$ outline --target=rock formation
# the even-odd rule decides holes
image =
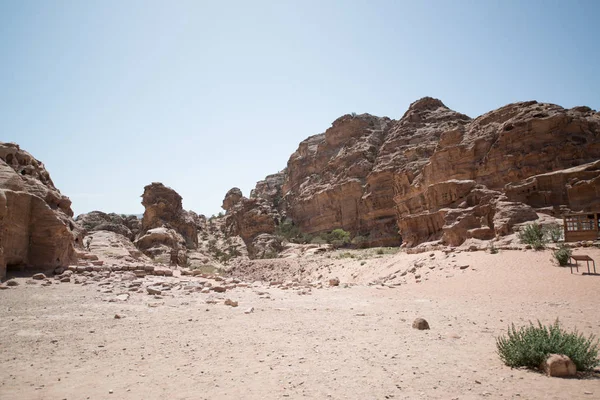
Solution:
[[[403,242],[407,247],[433,240],[456,247],[469,238],[489,239],[510,233],[514,225],[538,218],[535,210],[559,214],[566,210],[590,210],[600,207],[597,161],[600,157],[600,114],[585,106],[566,110],[559,106],[532,101],[511,104],[473,119],[450,109],[439,100],[427,97],[413,103],[399,121],[365,114],[341,116],[325,133],[312,136],[302,142],[290,158],[286,170],[257,183],[250,197],[267,201],[261,207],[274,210],[292,220],[304,233],[319,233],[341,228],[364,237],[367,245],[397,245]],[[253,238],[263,231],[257,225],[249,224],[240,231],[251,232]],[[244,219],[237,218],[237,226],[242,227]],[[249,209],[256,205],[239,207]]]
[[[243,240],[247,247],[248,253],[251,258],[261,257],[281,248],[279,242],[273,235],[280,220],[280,215],[274,207],[272,202],[260,197],[253,198],[249,199],[242,196],[241,190],[237,188],[233,188],[226,193],[222,207],[226,210],[225,231],[228,236],[240,236]]]
[[[541,174],[591,162],[600,158],[600,116],[588,109],[579,108],[567,110],[555,105],[532,102],[512,104],[483,115],[455,130],[443,132],[433,154],[417,176],[408,181],[397,175],[395,200],[399,228],[406,245],[414,245],[424,241],[441,239],[443,243],[454,245],[462,243],[469,235],[455,235],[452,239],[445,233],[457,222],[456,213],[462,214],[461,221],[467,230],[487,238],[507,234],[515,223],[535,219],[534,212],[529,206],[538,207],[542,204],[535,196],[515,196],[516,188],[512,183]],[[564,199],[555,198],[543,204],[557,207],[568,204]],[[481,187],[496,194],[481,195]],[[552,189],[561,194],[567,189],[559,189],[558,184]],[[588,195],[583,203],[596,201]],[[465,183],[469,181],[473,183],[466,184],[473,189],[465,190]],[[467,215],[470,222],[462,222]],[[479,191],[471,195],[475,187]]]
[[[130,241],[134,241],[141,229],[141,222],[136,216],[132,215],[128,216],[124,215],[120,215],[113,213],[107,214],[100,211],[93,211],[89,213],[77,216],[76,221],[85,229],[87,233],[99,231],[109,231],[117,233],[129,238]]]
[[[198,245],[198,230],[199,218],[194,212],[182,210],[182,197],[172,189],[160,183],[153,183],[144,187],[144,192],[142,196],[142,205],[146,208],[142,220],[142,236],[135,241],[136,246],[146,254],[155,258],[159,257],[161,262],[168,262],[176,264],[185,264],[187,249],[196,249]]]
[[[0,278],[5,275],[7,266],[20,266],[53,267],[66,266],[76,258],[75,246],[81,246],[82,234],[81,230],[72,218],[71,201],[56,188],[44,166],[41,162],[14,143],[0,143]]]

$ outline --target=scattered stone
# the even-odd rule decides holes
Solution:
[[[254,312],[254,308],[252,307],[249,308],[244,311],[245,314],[249,314]]]
[[[123,318],[121,315],[117,314],[115,314],[114,317],[114,319],[119,319]]]
[[[329,280],[329,285],[332,286],[339,286],[340,282],[341,281],[337,278],[333,278]]]
[[[226,288],[222,286],[215,286],[211,288],[214,291],[220,293],[222,293],[226,291]]]
[[[237,301],[233,301],[230,299],[226,299],[224,302],[224,304],[232,307],[236,307],[238,306],[238,302]]]
[[[71,280],[69,276],[65,276],[61,278],[60,277],[60,282],[65,283],[70,283]]]
[[[10,288],[4,284],[0,284],[0,290],[5,290]]]
[[[555,377],[571,377],[576,375],[576,367],[572,360],[568,356],[560,354],[550,354],[542,364],[540,367],[548,376]]]
[[[429,330],[430,328],[428,323],[425,319],[421,318],[416,318],[412,325],[412,326],[414,329],[423,330]]]
[[[146,289],[148,293],[148,294],[153,295],[161,295],[162,293],[162,292],[159,288],[151,286],[147,286]]]
[[[13,286],[18,286],[19,284],[16,280],[12,279],[10,280],[9,280],[5,282],[6,286],[11,286],[15,287]]]
[[[469,265],[463,265],[459,266],[459,269],[463,270],[469,268]]]
[[[41,273],[37,273],[32,276],[32,279],[37,280],[42,280],[46,279],[46,278],[45,274]]]

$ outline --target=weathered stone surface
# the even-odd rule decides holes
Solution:
[[[139,238],[133,243],[147,255],[162,262],[179,265],[185,265],[187,258],[186,253],[188,249],[196,249],[198,245],[198,226],[203,222],[198,215],[190,211],[183,210],[181,196],[172,189],[165,186],[161,183],[153,183],[144,188],[142,200],[145,210],[142,220],[142,230]]]
[[[28,153],[21,150],[17,144],[0,142],[0,227],[0,278],[5,275],[7,265],[16,265],[42,267],[51,267],[66,266],[76,258],[75,247],[81,245],[82,231],[72,218],[71,201],[56,188],[43,164]]]
[[[255,237],[252,241],[251,245],[247,246],[249,253],[249,258],[274,258],[277,254],[283,250],[283,246],[281,240],[273,234],[262,233]]]
[[[339,228],[356,233],[368,234],[372,241],[381,244],[399,244],[400,240],[395,225],[395,214],[392,201],[392,186],[384,188],[386,180],[379,177],[371,178],[383,183],[375,187],[369,182],[369,175],[373,170],[388,127],[391,122],[389,118],[381,118],[366,114],[360,115],[346,115],[337,119],[325,133],[313,136],[300,143],[298,150],[290,158],[287,165],[285,181],[282,188],[283,198],[283,207],[287,210],[287,214],[305,233],[315,233],[326,232]]]
[[[239,188],[235,187],[231,189],[226,193],[226,194],[222,204],[222,208],[227,211],[231,209],[242,200],[243,196],[242,192]]]
[[[227,212],[225,218],[225,232],[228,237],[240,236],[246,245],[249,257],[253,258],[262,256],[265,252],[281,250],[277,240],[273,235],[280,220],[280,215],[270,202],[262,198],[254,198],[250,199],[243,197],[241,191],[235,188],[228,192],[223,202],[223,207]]]
[[[152,229],[164,227],[170,227],[180,234],[185,240],[186,246],[191,249],[197,248],[198,242],[198,233],[197,229],[198,221],[198,217],[195,213],[183,210],[182,205],[182,198],[177,192],[161,183],[153,183],[144,187],[144,193],[142,196],[142,205],[146,208],[142,220],[142,232],[145,233]]]
[[[120,215],[113,213],[107,214],[100,211],[93,211],[89,213],[77,216],[76,221],[84,228],[87,233],[104,230],[105,231],[111,231],[129,238],[130,241],[134,241],[141,229],[141,220],[133,215],[128,216],[124,215]]]
[[[560,354],[550,354],[542,364],[539,369],[543,370],[548,376],[557,377],[571,377],[576,376],[577,371],[576,366],[573,362],[568,356]]]
[[[404,245],[411,246],[436,239],[455,247],[470,238],[485,240],[510,233],[513,225],[536,218],[534,208],[547,212],[550,207],[559,210],[585,211],[600,208],[600,161],[600,114],[586,107],[578,107],[568,110],[556,105],[539,103],[534,101],[510,104],[473,119],[447,108],[440,100],[427,97],[413,103],[398,121],[368,115],[346,115],[337,119],[325,133],[312,136],[300,143],[299,148],[290,158],[286,169],[258,183],[251,197],[264,199],[283,216],[290,218],[304,233],[319,233],[341,228],[366,237],[366,245],[392,245],[400,243],[400,232]]]
[[[423,330],[429,330],[430,328],[429,324],[428,323],[425,319],[421,318],[416,318],[418,319],[415,319],[412,325],[412,326],[414,329]]]
[[[115,232],[106,230],[99,230],[92,232],[85,237],[83,241],[90,253],[98,257],[100,261],[115,261],[131,259],[134,260],[149,261],[148,257],[144,255],[140,249],[136,248],[129,238]]]
[[[283,196],[282,189],[286,175],[286,170],[284,170],[275,174],[269,175],[263,180],[257,182],[255,187],[250,194],[250,198],[261,198],[267,200],[276,208],[284,205],[281,201]]]
[[[555,194],[544,201],[540,201],[548,192],[535,196],[523,196],[523,186],[536,184],[531,182],[514,186],[513,182],[551,171],[595,161],[600,155],[600,118],[597,113],[566,110],[556,105],[528,102],[512,104],[483,115],[456,130],[443,133],[435,150],[414,180],[399,182],[395,199],[398,212],[398,227],[409,246],[438,237],[443,233],[449,243],[455,245],[470,237],[469,230],[487,239],[493,229],[495,235],[506,235],[515,223],[535,219],[531,207],[565,204],[565,189],[559,188],[560,184],[550,183],[553,178],[540,177],[542,190],[554,185]],[[453,180],[468,180],[476,183],[479,194],[472,195],[454,191],[449,188],[441,192],[441,201],[431,202],[429,192],[438,185]],[[470,207],[474,209],[460,211],[460,220],[454,213],[446,212],[444,208],[465,209]],[[452,235],[446,235],[460,221],[462,233],[455,229]],[[590,189],[586,201],[593,201]],[[422,232],[422,225],[430,227],[426,232]]]

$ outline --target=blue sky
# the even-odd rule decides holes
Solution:
[[[596,22],[600,11],[599,1],[496,1],[492,0],[454,1],[158,1],[50,1],[0,0],[0,141],[14,141],[45,163],[57,187],[72,200],[75,214],[96,210],[124,213],[143,213],[140,196],[145,185],[159,180],[182,194],[185,208],[208,215],[219,212],[222,199],[227,190],[238,185],[247,196],[257,180],[282,169],[300,141],[311,135],[325,131],[338,116],[353,112],[400,118],[411,102],[426,95],[440,98],[447,106],[472,117],[514,101],[535,100],[568,106],[585,105],[600,109],[600,25]]]

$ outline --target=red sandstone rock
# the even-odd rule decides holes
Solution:
[[[56,188],[42,162],[38,160],[14,143],[0,143],[0,277],[4,277],[7,265],[17,265],[41,267],[53,267],[66,266],[76,259],[75,247],[81,245],[82,231],[72,218],[71,201]]]

